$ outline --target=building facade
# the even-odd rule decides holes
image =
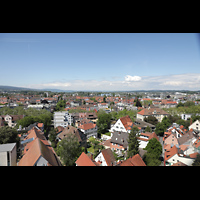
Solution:
[[[69,111],[62,111],[58,112],[54,112],[54,128],[56,128],[58,126],[67,127],[68,125],[72,125],[73,121],[73,118],[71,114],[69,113],[67,112]]]

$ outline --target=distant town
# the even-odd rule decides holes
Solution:
[[[134,166],[200,166],[200,91],[153,91],[112,91],[108,92],[98,91],[78,91],[34,90],[23,88],[1,86],[0,89],[0,166]]]

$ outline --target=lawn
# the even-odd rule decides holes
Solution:
[[[94,147],[92,146],[88,148],[87,147],[87,151],[94,154]]]

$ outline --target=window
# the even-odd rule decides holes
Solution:
[[[10,166],[10,158],[9,151],[7,151],[7,166]]]

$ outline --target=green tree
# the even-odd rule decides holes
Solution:
[[[82,151],[82,150],[79,144],[78,140],[75,135],[71,134],[69,136],[63,139],[57,144],[57,148],[56,152],[61,159],[63,164],[66,166],[75,166],[75,162],[80,155]]]
[[[161,163],[162,162],[158,159],[157,159],[155,155],[150,153],[145,153],[143,157],[143,159],[146,165],[149,166],[159,166]]]
[[[111,118],[111,114],[108,113],[108,115],[105,111],[101,110],[98,112],[98,120],[96,124],[97,124],[98,130],[98,134],[99,136],[97,137],[100,137],[100,135],[105,133],[108,131],[106,130],[110,128]]]
[[[56,146],[56,140],[57,132],[56,134],[57,130],[57,127],[56,129],[52,128],[51,128],[49,132],[49,140],[51,141],[51,145],[54,149]]]
[[[145,130],[145,132],[152,132],[152,130],[148,125]]]
[[[135,106],[138,107],[142,107],[141,103],[140,102],[138,98],[136,101],[136,102]]]
[[[200,154],[197,154],[197,156],[192,164],[192,166],[200,166]]]
[[[147,150],[147,152],[144,156],[143,158],[145,163],[146,163],[147,166],[159,166],[161,164],[161,160],[160,162],[159,158],[162,152],[162,146],[159,141],[155,138],[151,138],[153,139],[150,139],[147,145],[144,149],[145,150]]]
[[[165,125],[164,127],[163,123],[158,122],[160,123],[156,124],[156,126],[155,133],[160,136],[164,136],[163,135],[165,131]]]
[[[159,141],[155,138],[151,138],[153,139],[150,139],[147,145],[144,149],[145,150],[147,150],[147,152],[155,155],[157,159],[158,157],[159,159],[160,154],[161,156],[162,150],[162,146]]]
[[[162,120],[162,124],[166,127],[164,128],[168,128],[171,124],[171,123],[168,117],[165,116]]]
[[[144,121],[149,123],[153,125],[156,125],[158,122],[157,118],[153,116],[149,116],[146,118],[145,116]]]
[[[17,149],[19,148],[20,144],[20,138],[19,138],[17,130],[13,128],[6,126],[5,127],[1,127],[0,130],[0,144],[15,143],[17,144]],[[17,158],[19,155],[20,154],[17,154]]]
[[[66,106],[66,101],[65,100],[62,100],[58,101],[58,102],[55,108],[55,111],[60,111],[64,110],[64,109]]]
[[[139,131],[139,130],[135,125],[134,128],[133,126],[129,135],[128,141],[128,145],[127,158],[131,157],[139,153],[139,141],[137,139]]]

